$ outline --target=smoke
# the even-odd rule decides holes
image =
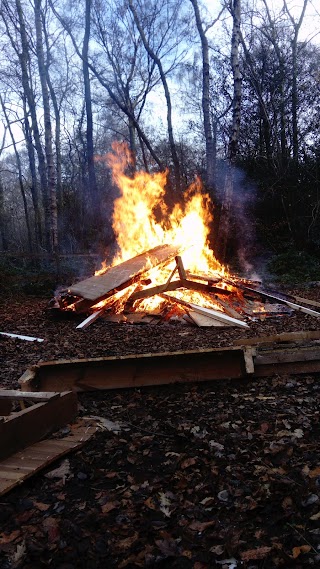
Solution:
[[[255,212],[258,198],[257,186],[249,179],[245,172],[235,166],[231,166],[232,170],[233,186],[233,190],[230,214],[231,214],[229,242],[228,247],[228,260],[234,269],[241,272],[244,276],[253,280],[262,280],[266,275],[266,266],[268,254],[261,245],[257,236],[257,224]],[[217,165],[217,169],[216,198],[219,205],[223,204],[227,171],[230,166],[226,161],[220,160]]]

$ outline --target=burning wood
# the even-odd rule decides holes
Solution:
[[[293,310],[301,310],[314,316],[320,315],[316,311],[301,307],[288,298],[284,300],[260,289],[261,283],[240,278],[230,274],[215,258],[209,246],[210,227],[213,209],[209,196],[205,194],[199,180],[190,186],[170,212],[165,202],[166,173],[149,174],[139,171],[131,178],[124,174],[130,158],[127,148],[120,145],[106,159],[112,170],[113,180],[122,195],[114,202],[113,227],[116,236],[119,253],[109,268],[100,270],[93,276],[72,286],[56,299],[54,307],[60,310],[86,314],[87,318],[77,327],[83,330],[98,318],[118,314],[127,315],[135,313],[161,316],[165,321],[173,317],[180,317],[199,325],[210,322],[247,328],[250,321],[287,313]],[[143,321],[143,317],[139,316],[137,321]]]

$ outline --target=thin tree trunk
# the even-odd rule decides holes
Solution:
[[[93,130],[93,122],[92,105],[91,88],[88,61],[89,45],[91,22],[91,0],[86,0],[85,5],[85,30],[83,42],[82,53],[83,72],[86,115],[87,126],[86,131],[86,147],[88,170],[88,194],[92,211],[95,211],[97,207],[97,187],[95,170],[94,159]]]
[[[16,0],[16,6],[19,22],[19,28],[21,40],[21,53],[18,52],[22,75],[22,84],[28,105],[31,118],[32,128],[38,160],[38,167],[41,185],[46,222],[45,225],[46,245],[49,252],[51,248],[50,229],[49,224],[50,214],[48,190],[48,186],[45,157],[42,146],[36,113],[36,105],[33,92],[30,83],[28,66],[29,58],[29,52],[28,41],[23,12],[20,0]]]
[[[24,186],[23,181],[22,170],[20,156],[18,152],[17,147],[12,130],[10,122],[4,102],[2,97],[0,93],[0,101],[2,109],[6,122],[7,126],[12,142],[17,163],[18,171],[18,175],[19,185],[23,203],[28,239],[28,248],[30,253],[34,252],[33,251],[32,240],[32,235],[29,216],[27,200]]]
[[[208,186],[212,191],[215,181],[215,151],[213,134],[211,122],[210,109],[210,75],[209,52],[209,47],[207,38],[201,20],[199,8],[197,0],[190,0],[194,10],[197,28],[201,42],[202,52],[202,101],[203,121],[206,149],[206,181]]]
[[[146,37],[141,25],[136,11],[131,0],[129,0],[129,7],[132,13],[138,30],[142,41],[147,52],[151,59],[154,61],[158,68],[164,90],[167,107],[167,122],[169,142],[170,146],[173,164],[176,188],[180,192],[181,186],[181,182],[180,165],[173,134],[172,115],[172,106],[170,93],[165,73],[163,69],[161,61],[151,47]]]
[[[50,219],[49,217],[50,237],[50,251],[58,255],[57,210],[55,171],[52,141],[52,131],[50,111],[50,103],[45,61],[43,45],[43,40],[41,16],[41,0],[34,0],[35,27],[36,31],[36,50],[41,87],[44,118],[45,150],[48,188]]]

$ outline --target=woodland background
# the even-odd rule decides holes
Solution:
[[[219,259],[243,271],[253,266],[263,272],[266,268],[283,279],[320,280],[320,139],[319,134],[320,52],[317,29],[320,24],[320,16],[312,0],[302,0],[297,4],[288,0],[223,0],[213,3],[189,0],[2,0],[0,8],[1,67],[0,75],[0,261],[3,271],[47,267],[50,258],[65,263],[76,272],[86,269],[82,255],[88,255],[93,263],[114,252],[115,240],[112,228],[112,205],[117,192],[105,161],[98,159],[110,151],[113,141],[126,141],[134,157],[129,174],[140,168],[150,172],[169,168],[167,196],[169,206],[180,200],[194,176],[199,174],[215,205],[211,239],[213,248]],[[75,255],[74,267],[63,255]]]

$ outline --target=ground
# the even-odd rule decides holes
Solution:
[[[49,567],[59,569],[134,568],[138,567],[191,569],[232,568],[320,567],[320,495],[319,420],[320,384],[318,375],[303,376],[277,376],[257,380],[217,381],[203,384],[179,385],[83,394],[79,395],[80,415],[99,417],[101,429],[82,449],[64,458],[0,499],[0,569]],[[17,296],[0,301],[1,330],[45,338],[44,343],[32,343],[0,337],[0,387],[18,389],[18,378],[31,364],[52,359],[169,351],[231,345],[234,339],[290,331],[319,329],[319,319],[300,313],[252,324],[249,330],[209,328],[201,329],[177,323],[154,326],[146,325],[110,324],[101,319],[84,331],[76,330],[74,320],[51,320],[46,311],[47,299]],[[320,301],[320,287],[311,287],[298,294]],[[106,430],[103,418],[120,424],[117,432]]]

